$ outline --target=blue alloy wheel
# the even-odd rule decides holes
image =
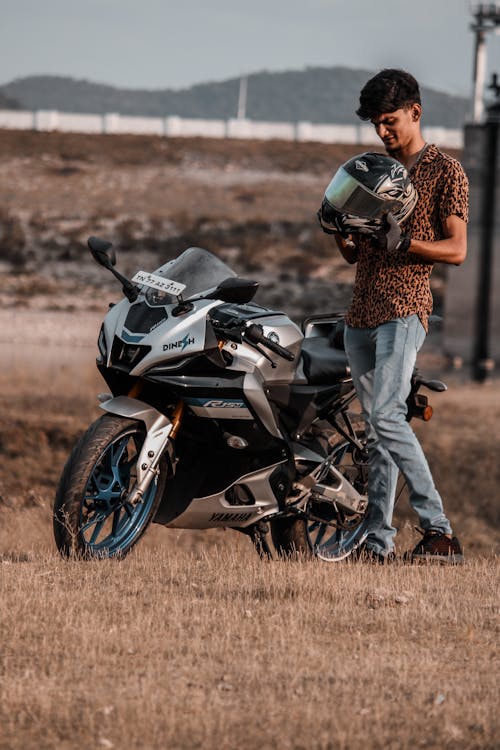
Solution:
[[[157,480],[151,483],[142,501],[134,506],[127,502],[127,498],[136,480],[136,465],[143,437],[135,430],[131,430],[119,436],[105,448],[92,469],[86,486],[80,516],[79,533],[88,554],[93,557],[110,557],[125,554],[142,532],[149,519],[151,510],[154,504],[157,487]]]
[[[328,562],[335,562],[345,558],[366,538],[368,523],[366,511],[362,513],[353,512],[337,503],[323,500],[319,497],[311,495],[305,508],[306,518],[288,517],[275,519],[271,523],[271,532],[273,544],[279,556],[292,557],[296,556],[315,557]],[[368,479],[368,470],[365,433],[363,428],[355,429],[356,441],[344,439],[330,448],[329,457],[329,465],[324,465],[322,474],[316,477],[316,481],[334,487],[338,486],[338,477],[329,467],[335,467],[361,495],[367,495]]]
[[[82,557],[86,559],[112,557],[124,557],[140,538],[154,517],[161,501],[168,473],[167,459],[162,455],[158,466],[159,470],[141,501],[134,505],[127,501],[136,483],[136,466],[146,435],[144,423],[116,415],[105,414],[93,423],[75,445],[61,475],[55,498],[53,521],[54,540],[63,557]]]
[[[352,514],[351,518],[343,517],[341,525],[336,517],[331,519],[335,523],[324,523],[318,520],[310,520],[306,522],[306,532],[309,544],[315,556],[326,561],[340,560],[348,556],[366,537],[368,521],[366,514],[362,515]],[[366,464],[358,462],[353,459],[353,445],[347,442],[341,442],[334,453],[333,463],[362,494],[366,493],[368,472]]]

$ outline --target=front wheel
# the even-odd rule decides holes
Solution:
[[[154,516],[161,499],[166,478],[166,462],[160,462],[160,470],[149,486],[141,502],[131,505],[127,500],[136,481],[136,465],[146,434],[144,425],[140,422],[113,415],[104,415],[87,430],[75,446],[63,471],[55,498],[53,524],[56,545],[63,556],[75,556],[89,558],[123,557],[141,537]]]

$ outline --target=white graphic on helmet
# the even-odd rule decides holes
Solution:
[[[365,161],[357,160],[356,159],[355,164],[356,169],[366,172],[368,172],[369,168]]]
[[[397,164],[394,164],[391,169],[391,178],[394,179],[398,179],[403,180],[406,176],[406,172],[405,168],[401,165]]]

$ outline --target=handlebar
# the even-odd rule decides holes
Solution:
[[[291,362],[295,360],[295,355],[289,350],[281,346],[264,335],[261,326],[256,324],[246,325],[236,318],[234,318],[222,325],[216,318],[211,320],[213,326],[217,333],[232,341],[239,343],[246,341],[251,344],[257,345],[260,344],[281,357]]]
[[[295,355],[289,350],[265,336],[262,331],[261,327],[255,324],[251,324],[242,330],[242,338],[247,340],[252,343],[261,344],[279,356],[291,362],[295,360]]]

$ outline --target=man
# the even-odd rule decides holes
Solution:
[[[406,402],[417,353],[424,341],[432,306],[429,279],[434,262],[459,265],[466,258],[466,224],[468,217],[468,182],[459,162],[424,141],[420,125],[422,110],[418,82],[404,70],[385,69],[369,80],[361,91],[358,117],[372,122],[389,155],[404,165],[418,194],[416,207],[400,228],[389,212],[384,233],[379,237],[355,234],[347,238],[335,234],[338,246],[348,262],[358,264],[352,302],[346,317],[345,344],[353,378],[366,421],[368,434],[370,527],[361,556],[377,562],[386,562],[394,558],[392,515],[398,470],[405,476],[410,493],[410,501],[419,518],[424,537],[409,556],[413,560],[437,560],[454,564],[463,562],[462,550],[446,516],[420,444],[406,420]]]

